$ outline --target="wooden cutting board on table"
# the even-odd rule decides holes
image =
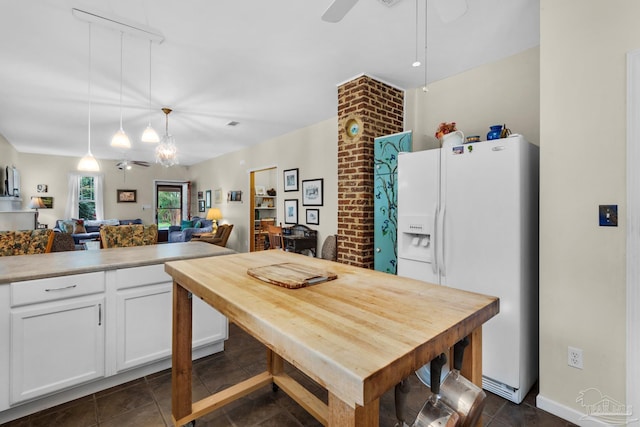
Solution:
[[[324,270],[310,267],[295,263],[282,263],[247,269],[247,273],[251,276],[263,281],[283,287],[291,289],[295,289],[335,279],[337,278],[337,274]]]

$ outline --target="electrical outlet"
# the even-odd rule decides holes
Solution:
[[[574,368],[583,369],[583,349],[576,348],[569,346],[568,349],[568,365]]]

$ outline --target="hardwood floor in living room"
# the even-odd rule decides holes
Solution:
[[[66,403],[2,425],[4,427],[129,427],[158,427],[171,426],[171,370],[161,372]],[[193,398],[199,399],[264,371],[265,367],[265,349],[263,345],[232,323],[224,352],[196,360],[193,365]],[[266,386],[241,399],[198,419],[195,423],[197,427],[207,426],[262,427],[276,426],[281,427],[320,426],[322,425],[282,391],[273,392],[271,386]],[[518,426],[572,426],[572,424],[535,407],[536,385],[521,404],[517,405],[488,392],[482,425],[495,427]],[[407,422],[413,422],[428,396],[428,390],[415,376],[411,376],[411,389],[407,401]],[[380,402],[380,427],[392,427],[396,425],[393,389],[383,395]],[[324,389],[290,365],[285,368],[289,374],[326,402],[327,394]]]

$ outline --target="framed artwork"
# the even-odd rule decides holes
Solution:
[[[242,191],[236,190],[228,192],[227,201],[230,202],[242,202]]]
[[[308,224],[315,225],[319,225],[319,209],[307,209],[306,212],[306,223]]]
[[[42,200],[45,206],[45,208],[49,208],[49,209],[53,208],[53,202],[54,198],[52,197],[41,197]]]
[[[197,194],[198,201],[199,200],[203,199],[203,191],[198,191]]]
[[[214,190],[214,201],[217,205],[218,204],[222,203],[222,189],[220,188]]]
[[[38,184],[37,187],[37,192],[40,193],[47,193],[48,189],[48,185],[46,184]]]
[[[293,191],[298,191],[298,185],[299,181],[298,176],[298,168],[292,169],[284,170],[283,175],[284,173],[284,192]]]
[[[136,203],[137,201],[137,190],[122,190],[118,189],[117,192],[117,202],[120,203]]]
[[[205,212],[205,201],[203,200],[198,200],[198,211],[201,212]]]
[[[287,224],[298,224],[298,199],[288,199],[284,200],[285,222]]]
[[[304,180],[302,182],[302,202],[303,206],[323,206],[323,180],[321,177],[320,179]]]
[[[207,190],[205,194],[205,198],[206,208],[211,208],[211,190]]]

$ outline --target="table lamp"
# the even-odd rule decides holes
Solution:
[[[215,234],[217,231],[218,226],[217,221],[221,219],[222,219],[222,214],[219,208],[210,208],[207,213],[206,218],[207,220],[211,220],[213,221],[213,225],[212,232]]]
[[[32,209],[35,209],[36,213],[35,214],[35,221],[36,227],[37,229],[39,223],[38,220],[38,209],[42,208],[46,208],[46,207],[41,197],[31,197],[28,207]]]

